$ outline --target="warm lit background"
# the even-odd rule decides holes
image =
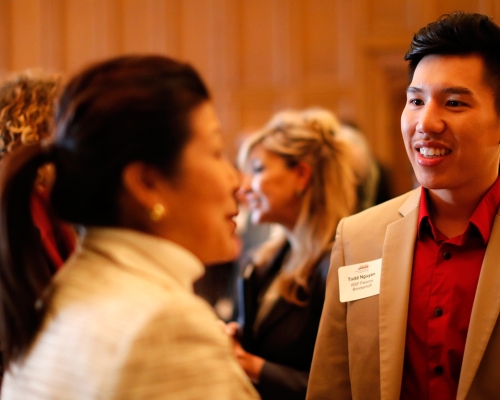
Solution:
[[[331,109],[344,121],[354,123],[366,134],[380,163],[390,172],[389,177],[393,196],[411,187],[410,169],[400,137],[399,116],[405,101],[406,69],[403,56],[414,32],[443,13],[455,10],[476,11],[491,15],[500,23],[500,0],[0,0],[0,76],[28,68],[40,68],[67,73],[73,72],[91,61],[123,53],[155,52],[187,60],[197,67],[211,87],[232,157],[235,151],[240,132],[262,126],[275,111],[288,107],[300,108],[317,105]]]

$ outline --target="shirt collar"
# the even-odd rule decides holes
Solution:
[[[488,243],[492,227],[495,214],[500,205],[500,176],[483,197],[469,220],[469,224],[466,230],[470,230],[471,226],[475,227],[479,233],[484,243]],[[433,224],[429,212],[427,194],[428,190],[422,186],[421,190],[420,207],[418,222],[418,227],[417,238],[421,241],[423,233],[429,230],[435,240],[443,240],[444,236]]]

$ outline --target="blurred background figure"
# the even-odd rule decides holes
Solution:
[[[381,175],[379,167],[373,155],[366,137],[357,129],[353,126],[348,124],[342,124],[334,114],[328,110],[320,107],[313,107],[304,111],[305,119],[314,120],[326,127],[336,134],[336,138],[346,142],[350,150],[350,162],[356,177],[357,183],[357,200],[356,213],[370,207],[377,203],[378,199]]]
[[[350,145],[353,155],[353,159],[355,172],[358,178],[358,186],[357,190],[358,196],[358,204],[357,211],[359,212],[372,206],[386,201],[391,199],[389,179],[388,173],[376,159],[364,134],[354,125],[342,123],[340,131],[341,135]]]
[[[339,127],[331,125],[331,120],[320,118],[311,110],[280,112],[261,130],[254,133],[244,141],[239,154],[239,165],[245,176],[239,193],[245,196],[253,224],[273,223],[281,226],[280,234],[273,235],[257,249],[245,263],[239,283],[237,322],[227,324],[227,332],[234,337],[235,352],[241,365],[252,380],[263,399],[304,399],[313,351],[325,293],[325,283],[336,226],[340,219],[356,211],[356,176],[352,166],[352,155],[347,142],[340,137]]]
[[[49,142],[53,134],[55,103],[60,90],[62,78],[59,74],[51,74],[41,71],[29,70],[13,75],[0,83],[0,159],[21,147],[37,145],[41,142]],[[51,273],[55,273],[74,250],[76,242],[76,235],[72,227],[57,218],[50,206],[48,200],[50,188],[53,180],[53,169],[51,165],[46,165],[38,169],[35,185],[30,198],[30,212],[38,233],[36,238],[43,250],[45,260]],[[3,361],[0,357],[0,379],[3,373]]]
[[[339,137],[345,139],[349,146],[352,154],[352,160],[351,160],[357,181],[357,212],[364,210],[376,204],[380,179],[381,178],[378,164],[373,156],[368,142],[363,134],[353,126],[341,124]]]
[[[53,134],[55,103],[60,90],[62,78],[59,74],[51,74],[41,71],[25,71],[11,77],[0,84],[0,158],[20,147],[33,145],[50,141]],[[31,198],[31,211],[35,224],[38,229],[46,259],[52,272],[58,270],[74,249],[76,237],[75,233],[71,226],[58,219],[49,205],[48,197],[53,178],[53,165],[46,165],[38,170],[36,182]]]
[[[2,387],[2,399],[189,399],[199,398],[215,400],[254,399],[259,396],[234,358],[231,344],[211,306],[193,294],[193,282],[205,271],[203,266],[234,259],[238,250],[234,219],[237,213],[236,192],[240,183],[236,171],[223,154],[223,140],[218,119],[206,86],[192,66],[161,56],[122,56],[92,65],[73,77],[63,89],[55,118],[56,136],[53,142],[21,146],[6,156],[0,170],[0,334],[6,370]],[[77,249],[54,278],[39,245],[30,213],[30,201],[39,168],[50,163],[54,164],[55,176],[50,193],[50,205],[61,219],[83,227],[84,234]]]

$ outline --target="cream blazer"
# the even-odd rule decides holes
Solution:
[[[2,389],[2,400],[139,399],[254,399],[259,397],[250,382],[233,357],[229,339],[222,330],[215,314],[207,303],[193,294],[192,282],[203,273],[203,266],[192,254],[173,243],[137,232],[114,229],[92,229],[87,233],[81,247],[55,278],[54,295],[48,306],[49,310],[41,330],[25,359],[17,363],[6,373]]]
[[[341,221],[338,227],[332,255],[325,302],[314,354],[307,395],[307,400],[332,399],[372,399],[394,400],[399,399],[402,378],[410,284],[420,202],[420,188]],[[497,210],[488,247],[484,257],[471,317],[458,389],[457,399],[500,399],[500,324],[498,320],[500,309],[500,218]],[[345,303],[339,302],[338,267],[374,260],[382,257],[382,269],[380,295]]]

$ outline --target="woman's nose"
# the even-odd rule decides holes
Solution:
[[[230,183],[232,187],[235,192],[239,189],[241,182],[241,176],[238,171],[233,164],[228,161],[227,163],[228,167],[228,172]]]
[[[246,196],[250,191],[251,193],[251,187],[250,183],[251,179],[247,174],[241,174],[240,177],[240,185],[236,193],[237,197],[240,202],[240,203],[245,204],[246,202]]]
[[[241,191],[243,193],[248,193],[250,190],[251,192],[251,187],[250,183],[251,181],[251,177],[247,174],[243,173],[242,175],[241,173],[240,186],[239,191]]]

